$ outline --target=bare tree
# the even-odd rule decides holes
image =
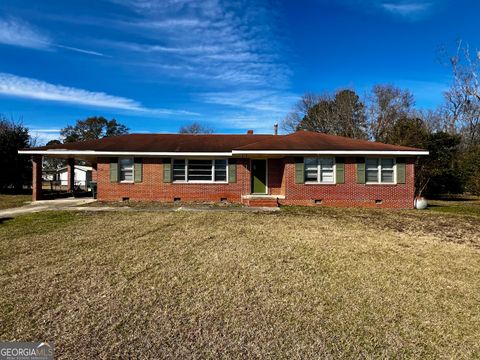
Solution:
[[[179,132],[179,133],[184,134],[210,134],[214,132],[215,131],[211,128],[207,126],[201,124],[197,122],[196,122],[191,123],[191,124],[180,127]]]
[[[385,141],[388,131],[390,131],[398,120],[410,116],[415,102],[412,94],[407,90],[403,90],[392,85],[375,85],[372,89],[371,93],[368,97],[368,110],[367,110],[369,125],[372,138],[377,141]]]
[[[292,111],[286,115],[285,119],[281,122],[281,126],[283,130],[289,133],[297,131],[298,127],[300,123],[313,107],[318,104],[322,97],[316,94],[307,92],[301,98],[295,105]]]
[[[421,119],[424,123],[425,128],[427,129],[428,133],[441,132],[448,132],[448,122],[446,119],[445,110],[443,106],[439,106],[438,108],[434,109],[414,109],[411,114],[411,118]]]
[[[480,141],[480,82],[479,78],[480,60],[480,52],[476,50],[472,56],[470,46],[466,43],[459,41],[458,44],[456,54],[450,58],[450,62],[454,79],[450,89],[445,93],[446,105],[446,114],[449,120],[450,131],[452,134],[459,132],[463,135],[464,141],[468,144],[473,144]]]

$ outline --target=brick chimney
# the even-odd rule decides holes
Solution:
[[[254,130],[248,130],[247,133],[249,135],[253,135],[254,134]]]

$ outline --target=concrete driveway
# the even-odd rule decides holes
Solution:
[[[15,217],[14,216],[43,211],[56,210],[74,210],[78,207],[96,201],[95,199],[87,198],[64,198],[66,199],[46,200],[36,201],[24,206],[13,208],[8,209],[0,210],[0,218]]]
[[[89,207],[84,205],[97,201],[91,198],[64,198],[66,199],[46,200],[37,201],[21,207],[0,210],[0,219],[11,218],[20,215],[44,211],[59,211],[63,210],[70,211],[89,211],[93,212],[108,211],[158,211],[162,212],[169,211],[183,211],[190,212],[213,211],[250,212],[262,212],[279,211],[278,207],[274,208],[268,207],[219,207],[204,205],[184,205],[177,207],[153,208],[138,208],[126,206],[119,207],[117,206],[95,206]]]

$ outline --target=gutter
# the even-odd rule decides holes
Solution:
[[[52,149],[48,150],[19,150],[18,154],[43,155],[72,155],[95,156],[147,156],[170,157],[183,157],[187,156],[198,157],[206,156],[211,157],[231,157],[235,155],[368,155],[384,155],[407,156],[412,156],[429,155],[429,151],[419,150],[384,151],[372,150],[233,150],[230,152],[139,152],[117,151],[72,150],[61,150]]]
[[[132,156],[130,155],[139,156],[168,156],[166,157],[175,156],[219,156],[223,157],[228,156],[228,157],[232,156],[232,152],[138,152],[116,151],[105,151],[83,150],[61,150],[52,149],[48,150],[19,150],[18,152],[19,154],[42,155],[69,155],[112,156]]]
[[[234,155],[238,154],[245,155],[395,155],[399,156],[420,155],[429,155],[429,151],[419,150],[403,150],[399,151],[391,150],[387,151],[371,150],[233,150],[232,153]]]

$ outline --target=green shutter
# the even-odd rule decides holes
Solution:
[[[357,183],[360,184],[365,184],[365,158],[357,158],[356,166],[357,178]]]
[[[400,184],[405,184],[406,180],[406,169],[405,158],[397,158],[396,161],[396,173],[397,183]]]
[[[237,174],[236,159],[229,159],[228,162],[228,182],[231,183],[236,183],[237,181]]]
[[[142,158],[135,158],[134,161],[134,181],[135,183],[142,182],[143,178],[143,163]]]
[[[344,158],[342,157],[337,157],[336,160],[336,183],[341,184],[345,183],[345,167]]]
[[[171,183],[172,181],[171,161],[171,159],[164,159],[163,162],[163,182],[166,183]]]
[[[118,182],[118,158],[111,158],[110,161],[110,182]]]
[[[295,183],[298,184],[303,184],[304,182],[305,175],[304,174],[304,159],[302,158],[295,158]]]

